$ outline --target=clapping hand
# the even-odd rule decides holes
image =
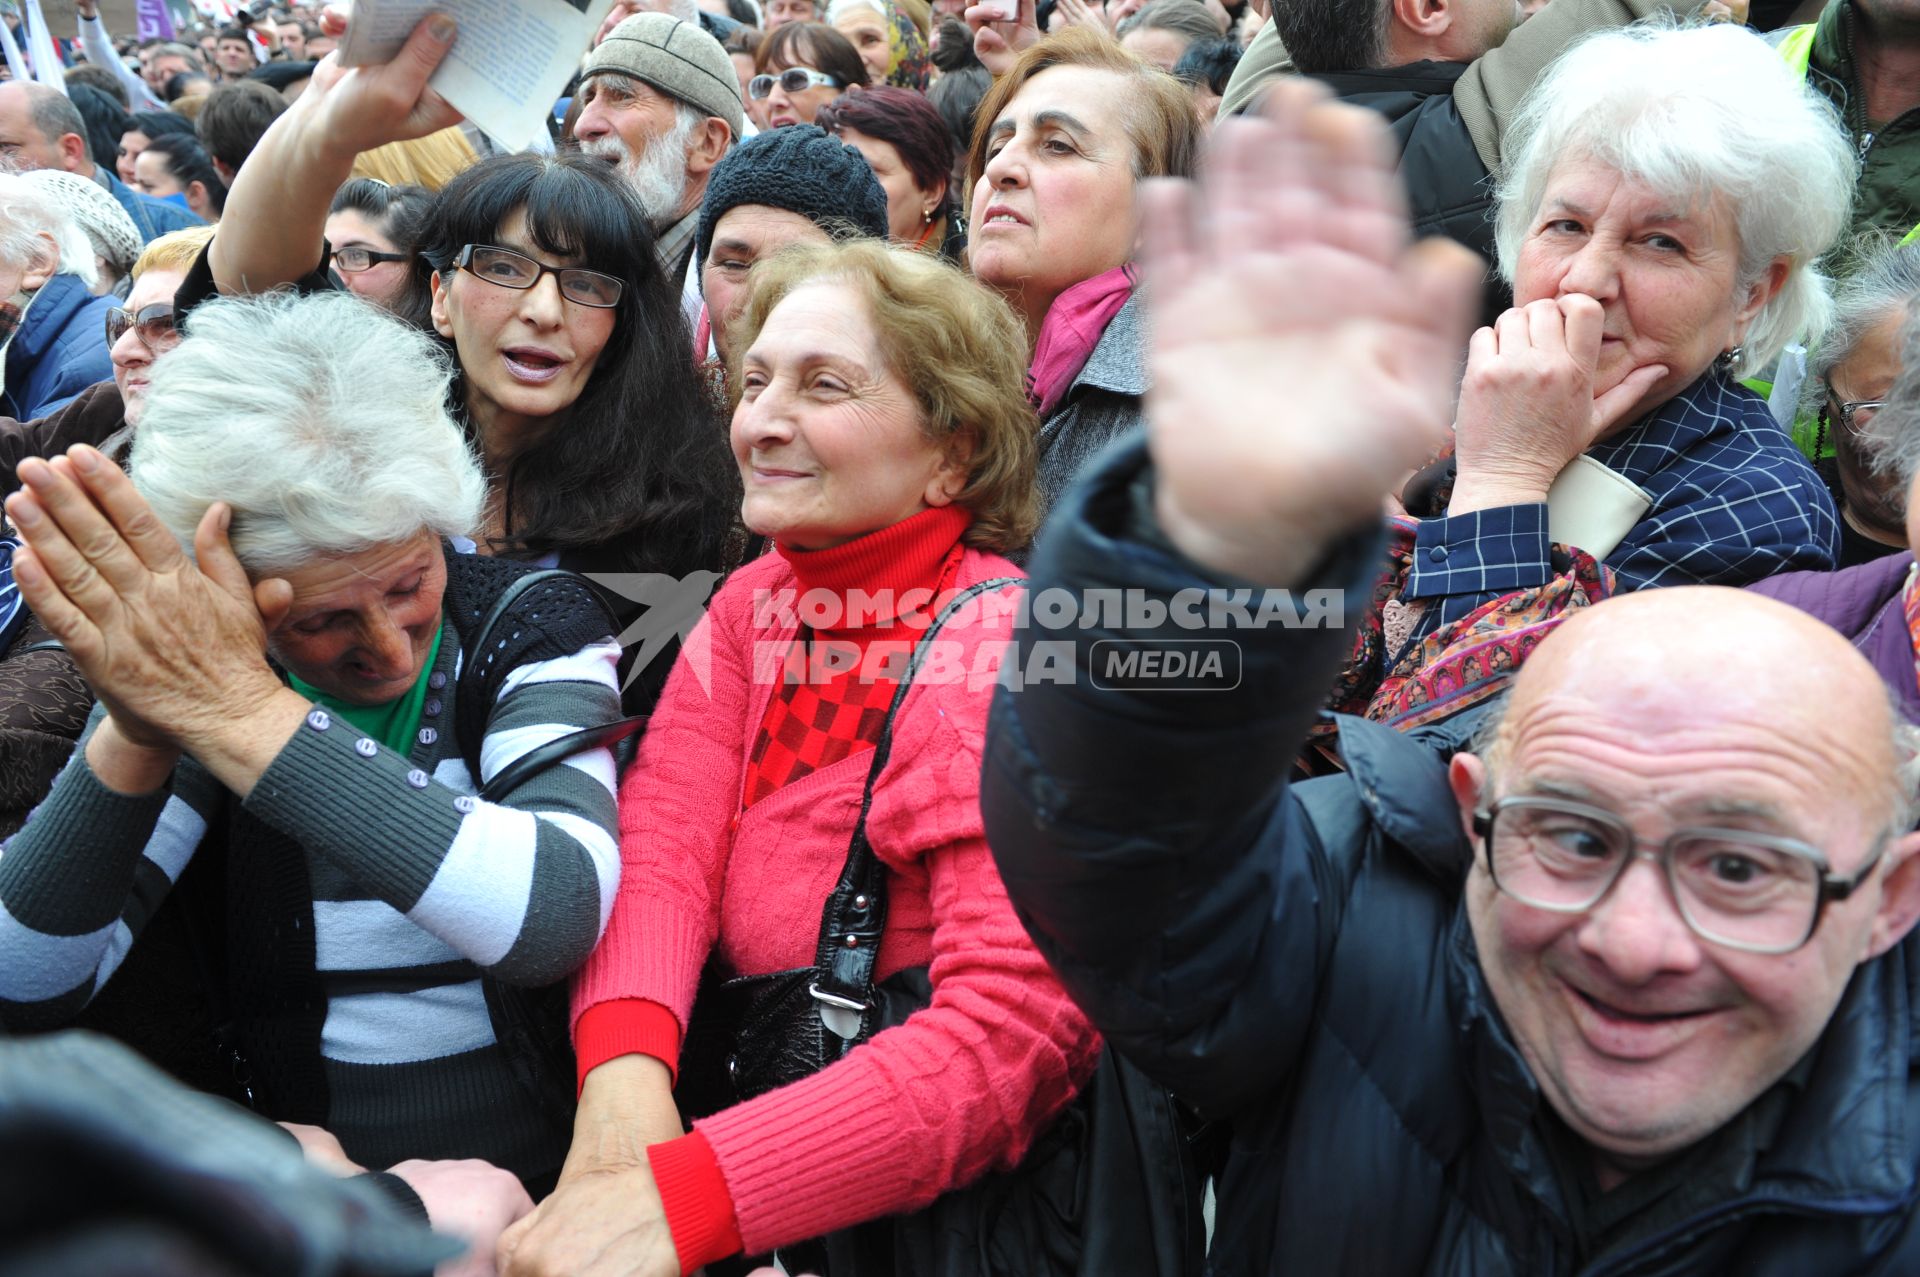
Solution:
[[[1336,103],[1310,80],[1288,79],[1269,92],[1263,118],[1228,120],[1215,135],[1213,156],[1200,183],[1159,182],[1147,192],[1142,258],[1152,330],[1149,441],[1157,469],[1156,512],[1168,536],[1190,557],[1215,570],[1264,585],[1297,585],[1337,538],[1380,519],[1383,497],[1401,477],[1430,457],[1446,438],[1458,362],[1478,301],[1483,268],[1475,254],[1444,239],[1412,245],[1390,137],[1375,112]]]
[[[191,750],[200,734],[224,726],[282,690],[266,659],[266,634],[285,615],[292,593],[283,579],[251,584],[228,543],[228,506],[211,505],[195,533],[196,561],[189,558],[122,471],[95,449],[78,445],[65,457],[26,460],[17,469],[24,488],[7,498],[4,508],[26,546],[14,558],[15,580],[29,608],[71,655],[124,739],[148,751]]]

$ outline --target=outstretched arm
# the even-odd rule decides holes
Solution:
[[[1315,84],[1288,80],[1269,94],[1266,117],[1223,124],[1204,184],[1167,183],[1150,193],[1143,257],[1154,332],[1147,449],[1114,454],[1058,510],[1031,563],[1033,595],[1114,593],[1128,604],[1124,622],[1085,604],[1065,629],[1029,628],[1016,652],[1022,684],[998,692],[983,790],[988,837],[1016,908],[1064,983],[1112,1044],[1176,1090],[1220,1111],[1272,1079],[1290,1060],[1339,917],[1339,875],[1283,780],[1345,652],[1342,621],[1366,604],[1383,496],[1443,439],[1480,269],[1471,252],[1441,241],[1412,247],[1385,131],[1372,113],[1331,103]],[[1216,644],[1238,667],[1182,687],[1115,669],[1113,654],[1189,651]],[[1230,624],[1231,608],[1283,604],[1294,620]],[[1065,645],[1073,677],[1048,677],[1038,655]]]
[[[390,142],[417,138],[459,122],[459,114],[425,83],[455,42],[453,19],[433,14],[419,24],[394,60],[384,65],[343,68],[334,53],[321,62],[303,96],[271,125],[237,175],[227,198],[220,232],[208,251],[215,284],[224,295],[262,293],[309,275],[321,261],[324,224],[333,195],[349,175],[358,153]]]

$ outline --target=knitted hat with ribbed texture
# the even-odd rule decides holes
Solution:
[[[731,59],[718,42],[696,23],[687,23],[663,13],[640,12],[623,19],[592,52],[582,75],[583,82],[601,71],[616,71],[635,77],[668,96],[709,116],[726,119],[736,140],[744,130],[744,113],[738,78]]]
[[[706,262],[717,222],[728,210],[745,205],[761,205],[800,214],[838,237],[851,233],[885,239],[889,229],[887,197],[862,154],[812,125],[791,125],[762,133],[738,145],[712,170],[698,223],[696,263]]]

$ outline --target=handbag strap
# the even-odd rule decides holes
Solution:
[[[998,577],[973,584],[949,599],[917,642],[893,694],[874,749],[843,871],[824,907],[816,952],[816,979],[809,989],[829,1030],[848,1042],[863,1035],[873,1003],[873,974],[888,911],[886,869],[873,850],[866,834],[875,785],[890,756],[894,723],[916,675],[932,652],[931,641],[961,608],[979,595],[1020,583],[1020,577]]]

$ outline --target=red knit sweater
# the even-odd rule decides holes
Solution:
[[[920,1205],[991,1170],[1012,1165],[1091,1072],[1099,1041],[1030,944],[1007,901],[983,838],[977,792],[988,707],[1010,616],[988,608],[940,633],[945,676],[923,671],[896,721],[893,754],[877,785],[867,828],[876,852],[894,873],[876,977],[930,963],[933,1005],[818,1074],[697,1123],[694,1134],[649,1150],[684,1272],[742,1249],[757,1253]],[[673,672],[621,797],[623,880],[605,938],[575,982],[575,1041],[582,1074],[617,1054],[642,1050],[673,1066],[703,964],[714,946],[735,972],[758,975],[811,963],[820,910],[843,864],[871,754],[860,749],[741,808],[751,754],[797,630],[790,615],[765,603],[807,590],[929,590],[946,574],[955,589],[1018,569],[971,548],[952,555],[965,515],[938,509],[829,551],[770,555],[739,570],[716,597]],[[867,644],[883,634],[905,648],[918,631],[886,617],[875,626],[814,626],[818,638]]]

